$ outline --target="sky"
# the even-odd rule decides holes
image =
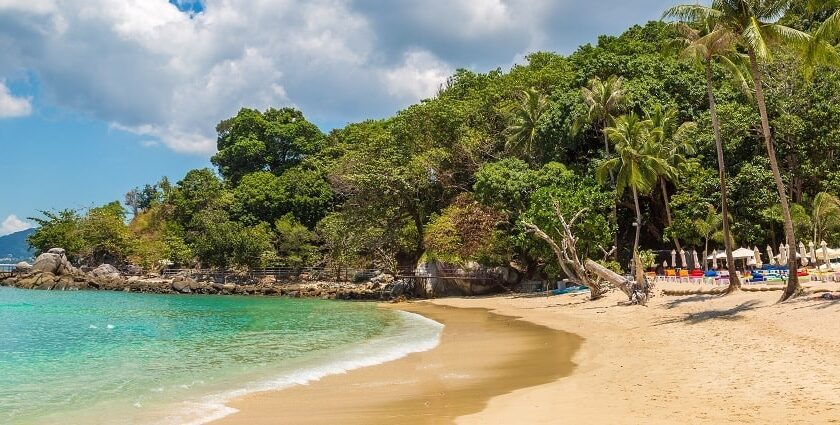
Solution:
[[[522,62],[525,54],[542,49],[570,55],[579,45],[596,42],[599,34],[619,34],[631,25],[659,18],[663,10],[676,2],[665,0],[355,0],[0,0],[0,143],[0,236],[29,227],[40,210],[83,208],[121,199],[130,188],[157,181],[164,175],[177,182],[190,169],[208,166],[215,149],[214,125],[245,107],[297,107],[324,131],[364,119],[385,117],[432,94],[456,68],[465,68],[481,72]]]

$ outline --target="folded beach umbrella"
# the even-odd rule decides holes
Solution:
[[[816,265],[815,245],[813,240],[808,242],[810,243],[808,245],[809,249],[809,260],[812,264]]]
[[[665,269],[669,268],[668,267],[668,263],[667,261],[663,261],[662,266]]]
[[[807,265],[807,258],[808,254],[805,245],[802,241],[800,241],[799,246],[799,250],[800,260],[803,266]]]
[[[699,268],[699,262],[698,253],[695,248],[692,253],[693,255],[693,268]]]
[[[687,268],[686,254],[684,249],[681,249],[680,252],[680,256],[682,268]]]
[[[715,269],[715,271],[718,267],[717,259],[718,255],[718,253],[716,249],[714,249],[712,255],[713,269]]]
[[[824,241],[821,241],[821,248],[823,256],[822,260],[823,260],[824,264],[830,264],[830,260],[828,254],[828,250],[826,241],[822,240]]]
[[[775,257],[773,253],[772,249],[770,245],[767,245],[766,250],[768,257],[768,264],[772,264],[771,265],[775,263]]]
[[[787,257],[786,253],[785,246],[784,244],[780,244],[779,248],[779,252],[778,259],[780,265],[786,264],[787,262]]]
[[[761,267],[762,265],[762,261],[760,251],[757,246],[754,246],[753,251],[754,259],[756,267]]]
[[[675,268],[677,264],[676,259],[676,252],[677,251],[673,250],[671,252],[671,263]]]

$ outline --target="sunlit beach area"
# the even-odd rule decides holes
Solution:
[[[0,0],[0,356],[0,424],[187,425],[785,424],[840,424],[840,111],[840,0],[645,0],[641,1],[441,0],[258,0],[246,3],[219,0]]]

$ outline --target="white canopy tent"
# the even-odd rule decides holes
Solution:
[[[740,248],[732,252],[733,258],[734,260],[742,259],[751,258],[749,257],[755,258],[755,253],[752,249],[746,248]],[[721,259],[726,260],[726,255],[725,250],[717,254],[716,259]],[[712,260],[716,258],[714,254],[707,257],[707,260]]]

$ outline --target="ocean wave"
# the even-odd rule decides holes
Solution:
[[[299,385],[305,385],[331,375],[346,373],[353,370],[376,365],[396,360],[414,353],[431,350],[439,344],[441,332],[444,325],[417,314],[399,311],[403,324],[396,334],[377,337],[344,350],[339,351],[318,363],[293,371],[286,372],[270,379],[251,383],[241,388],[204,397],[196,402],[187,402],[188,406],[176,414],[166,418],[165,423],[197,425],[208,423],[238,412],[238,410],[226,405],[229,401],[252,393],[281,390]]]

